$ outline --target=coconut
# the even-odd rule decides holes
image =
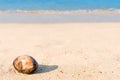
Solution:
[[[28,74],[32,73],[38,68],[38,64],[36,60],[32,57],[27,55],[22,55],[24,56],[19,56],[13,61],[13,65],[16,70],[21,73]]]

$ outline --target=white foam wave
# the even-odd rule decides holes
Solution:
[[[94,13],[113,13],[120,14],[120,9],[108,8],[110,9],[96,9],[92,10],[90,9],[86,9],[72,10],[18,10],[20,9],[16,10],[0,10],[0,13],[25,13],[38,14],[81,14]]]

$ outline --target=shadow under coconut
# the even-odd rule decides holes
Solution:
[[[52,71],[57,69],[59,67],[56,65],[39,65],[38,68],[34,73],[35,74],[44,73]]]

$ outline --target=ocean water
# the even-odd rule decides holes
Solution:
[[[0,0],[0,10],[14,10],[12,11],[17,10],[29,10],[27,11],[36,10],[91,10],[102,9],[107,10],[105,9],[109,10],[108,9],[112,10],[115,9],[120,9],[120,0]]]
[[[3,11],[3,14],[1,14],[0,15],[0,23],[68,23],[75,22],[73,23],[80,22],[120,22],[120,0],[0,0],[0,13],[2,13]],[[22,13],[31,13],[29,14],[20,14]],[[90,13],[93,12],[93,13],[94,14],[88,14]],[[96,14],[96,13],[100,13],[101,14]],[[7,13],[8,14],[4,14],[5,11],[5,13]],[[82,15],[81,13],[82,11],[83,13]],[[101,13],[102,11],[102,15]],[[80,12],[80,15],[79,13]],[[94,13],[95,12],[95,15]]]

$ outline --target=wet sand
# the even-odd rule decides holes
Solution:
[[[120,22],[120,14],[114,14],[108,13],[110,14],[104,13],[106,14],[91,13],[77,14],[73,13],[75,14],[61,14],[63,13],[59,14],[53,14],[47,13],[49,14],[45,13],[47,14],[33,14],[25,13],[27,14],[23,13],[4,13],[0,14],[0,23],[14,23],[12,24],[16,23],[20,23],[20,24],[22,23],[27,24],[31,23],[32,24],[37,24],[35,23],[39,24],[39,23],[43,24],[47,24],[54,23],[52,24],[61,23],[101,23],[108,22],[106,23],[113,22]]]
[[[120,78],[120,23],[107,23],[102,23],[62,23],[50,24],[52,23],[44,24],[29,24],[17,23],[12,24],[8,23],[7,24],[1,23],[0,26],[0,80],[119,80]],[[17,74],[13,71],[12,63],[15,58],[20,55],[25,55],[23,54],[27,54],[32,56],[38,61],[39,65],[39,67],[35,73],[29,75],[25,75]]]

